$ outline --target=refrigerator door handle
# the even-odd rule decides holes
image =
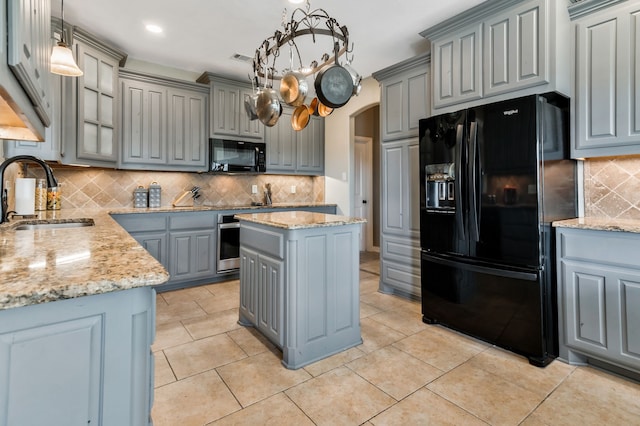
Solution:
[[[464,128],[462,124],[458,124],[456,128],[456,148],[458,151],[459,155],[455,162],[456,166],[455,174],[455,202],[456,206],[455,209],[456,225],[461,239],[465,239],[464,225],[463,220],[462,188],[461,186],[463,181],[462,170],[463,148],[464,150],[463,135]]]
[[[531,281],[537,281],[539,274],[532,272],[527,272],[515,270],[499,268],[468,263],[464,262],[431,255],[423,252],[422,255],[422,259],[434,263],[442,265],[480,273],[509,278]]]
[[[475,242],[479,242],[479,224],[478,197],[479,189],[477,185],[479,181],[478,174],[479,167],[478,162],[478,158],[477,123],[472,121],[470,124],[470,150],[469,161],[471,170],[470,171],[470,176],[471,180],[469,193],[470,201],[471,227],[472,226],[471,232]]]

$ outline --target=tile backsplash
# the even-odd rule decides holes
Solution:
[[[174,199],[195,186],[201,187],[199,202],[219,206],[235,206],[248,205],[252,202],[262,202],[266,183],[271,183],[273,203],[292,202],[324,202],[324,177],[273,175],[216,175],[188,173],[139,171],[128,171],[91,168],[87,169],[65,168],[54,168],[54,174],[61,184],[62,200],[62,208],[124,208],[133,207],[133,192],[139,186],[147,187],[153,182],[158,182],[162,187],[161,206],[171,206]],[[41,171],[36,168],[29,168],[28,176],[43,177]],[[252,185],[257,185],[258,194],[251,194]],[[291,193],[291,187],[295,185],[295,193]]]
[[[626,156],[584,160],[584,185],[585,217],[595,217],[640,220],[640,156]]]

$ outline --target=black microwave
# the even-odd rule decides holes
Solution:
[[[216,139],[211,138],[210,141],[209,151],[210,155],[209,168],[209,172],[235,172],[262,173],[266,172],[266,144],[261,142],[235,141],[236,140]]]

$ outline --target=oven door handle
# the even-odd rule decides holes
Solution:
[[[224,229],[239,228],[240,226],[239,222],[232,222],[234,223],[230,223],[218,224],[218,229]]]

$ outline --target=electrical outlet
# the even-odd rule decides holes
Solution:
[[[294,194],[296,193],[296,187],[297,186],[293,185],[291,187],[291,193]]]
[[[251,187],[251,193],[253,194],[257,194],[258,192],[258,186],[254,184]]]

